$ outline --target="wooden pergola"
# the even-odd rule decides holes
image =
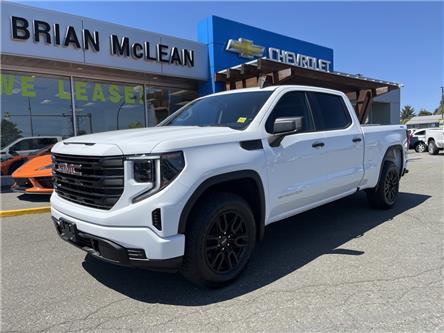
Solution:
[[[399,84],[392,82],[377,80],[363,77],[359,75],[355,75],[337,72],[327,72],[299,67],[292,65],[266,59],[257,59],[247,63],[236,66],[220,71],[215,74],[215,81],[225,83],[225,90],[262,86],[265,84],[272,85],[301,85],[314,86],[333,89],[341,91],[347,94],[350,99],[355,102],[355,110],[361,123],[365,122],[370,111],[373,98],[375,97],[400,88]]]

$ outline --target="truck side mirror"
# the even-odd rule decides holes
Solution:
[[[298,132],[302,129],[302,123],[303,117],[284,117],[286,118],[280,117],[282,118],[276,118],[274,122],[273,130],[273,134],[292,134]]]
[[[270,140],[270,146],[275,147],[279,146],[284,137],[288,135],[294,134],[300,132],[303,128],[303,117],[283,117],[279,118],[276,118],[274,122],[273,128],[273,132],[274,136]]]

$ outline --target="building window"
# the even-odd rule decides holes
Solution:
[[[74,94],[77,125],[77,135],[123,129],[145,127],[145,111],[143,97],[143,85],[137,85],[100,81],[96,81],[74,78]]]
[[[188,90],[173,88],[156,87],[152,86],[146,86],[145,93],[147,103],[148,121],[148,126],[154,126],[179,109],[186,104],[193,100],[197,97],[197,92],[193,90]]]
[[[92,80],[81,78],[74,78],[74,102],[76,113],[77,135],[93,133],[113,130],[154,126],[181,107],[197,97],[196,90],[148,86],[127,83]],[[2,112],[1,125],[1,147],[5,146],[19,138],[38,136],[59,136],[65,138],[73,136],[74,132],[70,78],[61,76],[44,75],[20,72],[2,71],[0,78],[1,108]],[[144,92],[145,90],[147,117],[145,111]]]
[[[1,146],[3,147],[19,138],[38,136],[54,136],[69,137],[73,135],[73,121],[71,105],[69,77],[64,77],[46,76],[37,74],[2,71],[0,79],[1,107],[2,112],[1,125]]]

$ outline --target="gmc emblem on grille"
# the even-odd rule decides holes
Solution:
[[[62,173],[72,175],[76,175],[81,176],[82,174],[81,172],[76,170],[77,169],[79,169],[83,166],[80,164],[76,164],[62,163],[58,163],[56,169],[56,171]]]

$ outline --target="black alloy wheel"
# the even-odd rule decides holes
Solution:
[[[185,250],[181,272],[188,280],[197,285],[213,288],[223,287],[237,278],[245,268],[252,254],[256,241],[256,222],[251,207],[245,199],[234,193],[217,192],[204,196],[190,214],[185,237]]]
[[[396,164],[391,161],[386,161],[383,163],[381,175],[378,183],[376,187],[372,188],[366,190],[367,196],[370,203],[374,208],[383,209],[389,209],[393,207],[398,197],[399,189],[400,172],[399,168]]]
[[[395,201],[398,194],[399,188],[399,176],[396,169],[395,168],[391,168],[387,173],[385,178],[384,181],[384,194],[386,199],[389,204],[393,204]]]
[[[242,262],[247,250],[249,243],[247,228],[245,220],[240,214],[233,210],[229,210],[219,214],[213,220],[206,236],[205,257],[208,265],[214,272],[219,274],[228,272],[236,268],[239,263]]]

